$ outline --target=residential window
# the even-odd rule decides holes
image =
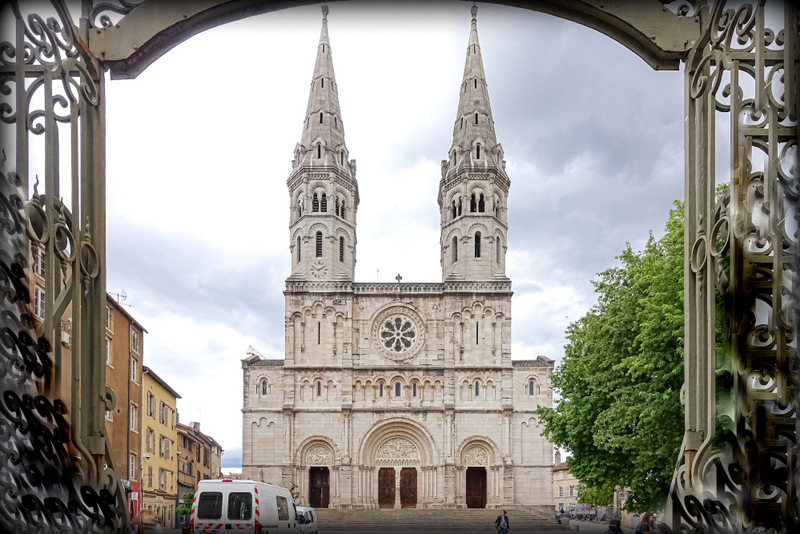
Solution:
[[[153,484],[153,470],[152,466],[149,466],[148,469],[148,486],[152,488]]]
[[[562,470],[563,471],[559,471],[559,480],[563,480],[564,478],[564,471]]]
[[[148,427],[146,433],[146,452],[155,452],[155,441],[154,432],[152,428]]]
[[[44,312],[45,305],[44,298],[45,294],[44,289],[37,285],[36,285],[34,289],[34,314],[39,320],[43,321],[45,316],[45,310]]]
[[[130,452],[129,461],[129,471],[128,476],[129,480],[137,480],[137,459],[136,454]]]
[[[114,319],[112,308],[108,306],[106,306],[106,326],[109,331],[113,333],[114,329],[114,323],[113,319]]]
[[[130,410],[130,430],[133,431],[138,432],[138,405],[135,403],[131,403]]]
[[[140,335],[138,331],[134,329],[131,329],[131,349],[138,354],[140,351]]]
[[[43,277],[45,272],[45,251],[40,248],[37,252],[34,265],[34,269],[35,273]]]
[[[147,415],[153,417],[155,417],[155,399],[153,394],[149,392],[147,394]]]
[[[138,383],[138,361],[136,358],[132,358],[131,363],[131,376],[130,378],[132,382]]]
[[[113,368],[112,351],[112,346],[110,338],[106,337],[106,343],[105,347],[106,357],[106,363],[108,366]]]
[[[562,486],[558,486],[558,497],[564,497],[564,487]]]

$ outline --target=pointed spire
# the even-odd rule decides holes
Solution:
[[[493,119],[477,30],[477,5],[472,5],[472,11],[471,29],[468,43],[467,52],[456,120],[454,127],[453,142],[453,149],[466,152],[473,151],[476,160],[483,159],[485,163],[493,163],[477,155],[476,149],[477,145],[481,144],[481,150],[487,153],[497,145]]]
[[[306,116],[300,143],[306,150],[305,158],[302,154],[300,159],[323,160],[318,163],[333,164],[335,158],[338,165],[347,163],[347,151],[345,146],[343,125],[338,97],[338,89],[334,71],[327,23],[328,5],[322,4],[322,25],[314,71],[312,78]]]

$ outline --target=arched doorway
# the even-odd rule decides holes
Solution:
[[[461,444],[458,455],[460,466],[459,472],[462,479],[460,486],[462,489],[459,497],[467,508],[485,508],[490,505],[495,505],[500,499],[500,484],[499,476],[502,466],[499,461],[500,457],[497,447],[488,437],[476,437],[468,440]]]
[[[366,498],[365,505],[383,508],[417,508],[427,506],[435,496],[437,491],[431,471],[436,468],[434,441],[427,430],[411,419],[397,418],[377,423],[364,437],[359,455],[360,469],[365,475],[360,478],[360,490]]]

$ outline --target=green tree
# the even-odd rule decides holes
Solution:
[[[661,508],[665,502],[683,436],[683,408],[680,401],[680,390],[683,383],[683,205],[677,200],[666,224],[666,234],[657,241],[652,235],[642,252],[634,252],[629,244],[618,258],[620,265],[601,272],[593,283],[599,301],[586,315],[568,327],[564,361],[553,375],[553,386],[562,398],[553,409],[540,407],[537,413],[545,427],[544,434],[554,443],[573,452],[568,469],[580,480],[579,501],[608,501],[617,486],[631,488],[627,508],[633,511]]]
[[[187,515],[191,514],[192,506],[194,498],[194,492],[188,493],[183,493],[183,502],[176,507],[176,514]]]

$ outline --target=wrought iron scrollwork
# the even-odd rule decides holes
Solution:
[[[117,16],[114,18],[120,18],[125,16],[145,0],[119,0],[119,3],[102,2],[93,6],[90,17],[93,27],[100,27],[107,28],[113,26],[112,15]]]
[[[796,95],[797,78],[791,80],[786,65],[797,61],[798,10],[787,6],[783,28],[776,32],[766,26],[765,1],[727,9],[725,0],[719,0],[703,15],[704,33],[686,59],[689,119],[687,173],[687,236],[692,236],[687,304],[693,306],[687,326],[687,369],[705,369],[704,380],[696,381],[695,397],[687,402],[687,411],[705,403],[704,410],[692,413],[670,496],[673,528],[688,532],[786,532],[800,530],[800,505],[797,492],[799,451],[797,420],[800,377],[797,345],[798,271],[798,183]],[[728,112],[731,123],[731,174],[727,190],[714,204],[715,152],[715,114]],[[724,377],[732,399],[732,428],[720,427],[717,422],[725,407],[708,405],[716,374]],[[713,298],[722,305],[726,343],[723,355],[715,353]],[[719,358],[730,358],[729,369],[721,370]],[[788,31],[793,33],[792,48],[786,48]]]

